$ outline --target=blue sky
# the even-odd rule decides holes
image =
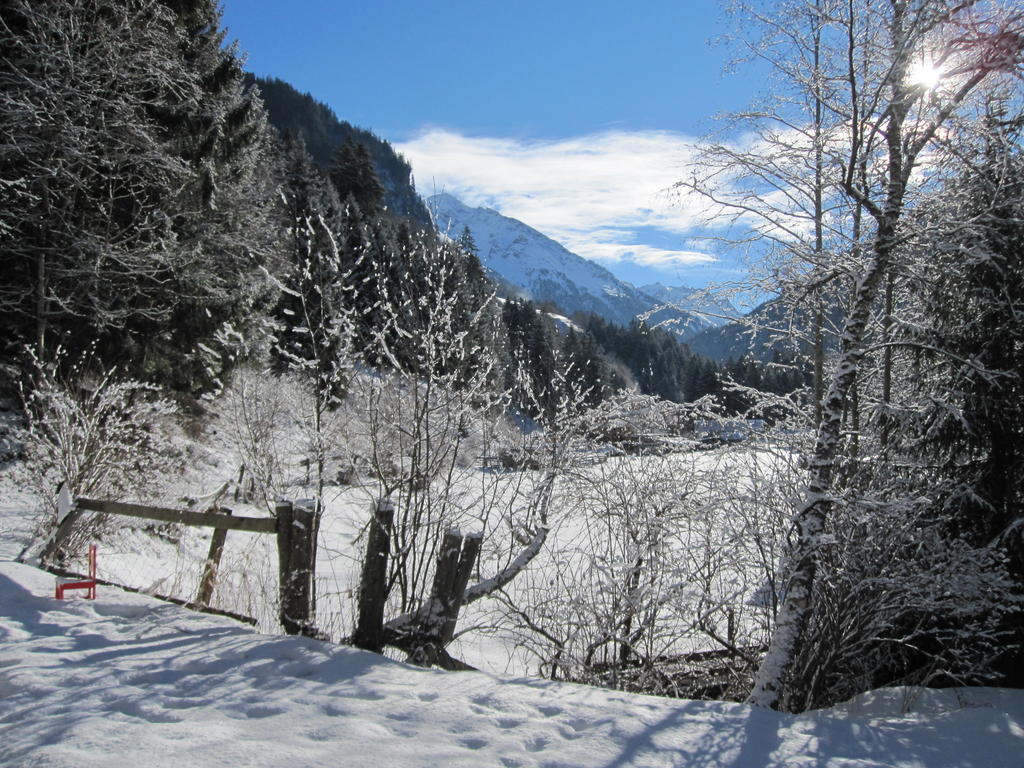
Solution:
[[[694,237],[700,233],[698,205],[674,197],[666,191],[685,174],[694,139],[715,126],[711,118],[720,111],[741,108],[754,94],[756,77],[722,75],[730,50],[707,42],[726,30],[717,0],[643,0],[634,4],[596,0],[502,3],[461,0],[331,2],[327,0],[224,0],[224,24],[248,56],[248,69],[259,75],[280,77],[331,106],[338,116],[388,139],[411,160],[420,193],[445,190],[473,205],[486,205],[521,220],[631,281],[699,285],[736,278],[737,259]]]

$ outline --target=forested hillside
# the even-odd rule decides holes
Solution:
[[[328,169],[339,146],[351,141],[363,145],[369,153],[383,187],[386,206],[394,214],[411,219],[420,227],[427,228],[432,226],[429,212],[413,186],[411,166],[388,143],[371,132],[339,119],[332,109],[307,93],[301,93],[287,83],[277,78],[248,78],[256,84],[267,111],[270,122],[282,136],[301,138],[315,163],[320,169]]]

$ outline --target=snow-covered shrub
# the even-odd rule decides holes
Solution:
[[[840,507],[830,527],[820,563],[807,639],[797,658],[788,698],[790,707],[801,710],[828,706],[882,685],[967,685],[987,681],[993,660],[1009,649],[1008,616],[1020,611],[1021,601],[1006,567],[1005,556],[995,547],[973,545],[964,539],[949,536],[942,523],[931,517],[924,499],[882,503],[861,498],[854,503]]]
[[[544,675],[632,690],[673,695],[742,697],[770,626],[774,599],[756,599],[759,594],[773,594],[778,554],[784,529],[778,515],[772,511],[793,481],[786,453],[737,448],[727,452],[616,457],[578,466],[559,483],[552,505],[558,517],[547,549],[538,559],[536,567],[504,592],[504,622]],[[714,655],[717,672],[709,677],[699,666]]]
[[[91,372],[87,356],[60,373],[63,356],[58,352],[56,363],[48,363],[31,356],[30,382],[23,395],[26,418],[25,443],[25,465],[40,501],[39,531],[44,533],[57,523],[57,489],[65,481],[72,495],[104,499],[143,498],[160,484],[163,474],[172,462],[173,450],[161,433],[160,426],[174,411],[172,403],[160,397],[156,387],[139,381],[118,379],[116,371]],[[83,534],[99,525],[101,521],[93,517],[83,520]],[[69,543],[71,550],[80,536]]]
[[[241,485],[245,490],[247,500],[272,510],[275,499],[286,496],[290,463],[296,460],[293,449],[298,439],[290,412],[295,409],[289,404],[298,397],[290,378],[244,367],[235,373],[222,399],[228,442],[242,462]]]

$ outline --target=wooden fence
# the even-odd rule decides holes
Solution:
[[[210,510],[202,512],[86,498],[71,499],[64,486],[58,503],[60,523],[44,547],[39,560],[52,569],[62,557],[63,549],[77,523],[88,512],[123,516],[213,529],[209,554],[205,563],[195,604],[174,600],[189,606],[208,607],[216,582],[217,572],[229,530],[276,535],[279,560],[279,620],[286,633],[318,636],[313,619],[317,515],[315,500],[279,501],[272,517],[237,516],[213,503]],[[419,610],[384,623],[394,506],[386,498],[375,505],[360,582],[357,624],[351,642],[358,647],[380,652],[386,644],[406,651],[415,663],[467,668],[445,654],[444,648],[452,641],[468,580],[478,558],[482,541],[482,534],[463,535],[456,531],[448,531],[440,547],[431,594]]]
[[[448,530],[439,548],[431,592],[418,609],[383,623],[387,597],[388,561],[393,530],[394,508],[389,498],[377,503],[370,526],[360,582],[357,623],[351,641],[355,646],[380,653],[386,644],[407,652],[409,661],[424,666],[438,665],[449,669],[471,669],[466,665],[450,657],[443,649],[452,642],[469,579],[478,559],[482,543],[482,533],[464,535],[456,530]]]
[[[43,547],[40,558],[43,565],[55,569],[72,532],[87,512],[117,515],[196,527],[213,528],[209,554],[205,563],[195,604],[175,599],[185,605],[207,608],[214,592],[218,569],[229,530],[273,535],[277,537],[280,564],[279,571],[279,620],[288,634],[314,634],[312,616],[313,594],[312,582],[314,550],[315,504],[312,500],[284,501],[278,503],[273,517],[234,516],[230,510],[215,506],[202,512],[86,498],[71,498],[63,487],[60,494],[59,511],[60,521],[56,530]]]

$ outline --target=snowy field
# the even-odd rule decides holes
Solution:
[[[586,766],[756,766],[1020,768],[1024,763],[1024,693],[987,689],[936,692],[895,689],[869,694],[843,708],[793,717],[736,704],[659,699],[561,683],[423,670],[358,651],[300,638],[261,635],[228,619],[196,614],[145,596],[102,587],[95,603],[79,598],[57,603],[52,597],[53,576],[4,559],[0,573],[0,765],[61,767],[260,766]]]
[[[647,650],[650,657],[670,656],[719,647],[692,626],[695,616],[710,617],[726,635],[723,605],[736,606],[733,619],[741,632],[756,633],[758,612],[750,600],[765,581],[749,526],[766,524],[746,519],[742,498],[754,489],[750,474],[755,452],[682,452],[666,457],[617,457],[576,467],[555,482],[550,507],[550,535],[538,558],[506,588],[506,596],[536,624],[563,637],[567,652],[584,648],[594,637],[571,626],[592,627],[606,619],[622,592],[623,572],[635,556],[625,538],[657,534],[656,548],[660,571],[650,577],[648,605],[661,601],[660,593],[672,591],[672,599],[659,607],[659,624]],[[146,532],[147,522],[124,518],[100,541],[99,577],[152,594],[194,600],[210,544],[210,530],[165,525]],[[356,591],[365,544],[362,534],[380,491],[375,482],[361,477],[355,484],[326,486],[317,562],[317,626],[335,641],[348,636],[353,630]],[[454,468],[447,493],[460,513],[450,521],[465,532],[484,531],[484,543],[477,578],[486,578],[500,571],[523,546],[513,538],[512,525],[522,517],[545,473],[490,471],[473,464]],[[271,535],[229,532],[211,606],[257,619],[259,630],[272,635],[279,631],[277,616],[278,545]],[[474,666],[497,674],[536,675],[554,650],[492,599],[483,599],[464,610],[452,653]],[[191,458],[182,474],[169,477],[153,504],[177,507],[184,498],[201,497],[234,476],[242,459],[227,445],[213,447],[174,436],[178,452]],[[24,491],[17,467],[8,469],[0,487],[19,520],[31,515],[37,501]],[[294,499],[312,496],[315,489],[301,480],[302,470],[293,468],[287,496]],[[240,516],[267,517],[267,507],[228,498],[225,503]],[[661,504],[676,511],[656,521],[639,519],[653,513]],[[733,509],[714,497],[710,485],[727,489]],[[73,570],[85,571],[84,560],[70,564]],[[771,465],[773,457],[761,451],[760,461]],[[221,435],[228,430],[221,421],[216,427]]]
[[[1024,767],[1024,692],[987,689],[932,691],[893,689],[866,695],[841,708],[798,716],[783,715],[735,704],[661,699],[533,679],[422,670],[363,652],[304,639],[261,634],[232,620],[193,613],[147,596],[102,586],[95,602],[78,597],[57,603],[50,574],[13,562],[28,535],[27,498],[4,481],[5,495],[0,504],[0,766],[20,767],[301,766],[619,766],[814,766],[818,768]]]

